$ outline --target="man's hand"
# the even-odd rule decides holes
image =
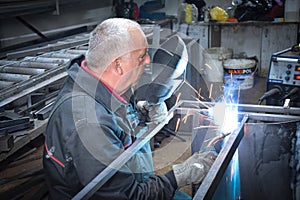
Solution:
[[[137,104],[137,108],[143,115],[147,115],[147,122],[151,122],[157,124],[163,122],[167,119],[168,112],[166,104],[164,102],[160,104],[152,105],[148,105],[146,101],[138,101]]]
[[[188,185],[193,184],[198,184],[201,182],[208,172],[211,166],[216,158],[216,156],[213,152],[209,151],[207,152],[199,152],[195,153],[185,161],[183,163],[179,164],[173,165],[173,171],[177,182],[178,188]]]

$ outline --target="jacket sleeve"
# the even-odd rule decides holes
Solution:
[[[103,170],[124,151],[124,144],[117,135],[115,131],[104,125],[95,124],[82,120],[77,126],[75,133],[69,137],[66,145],[72,157],[78,178],[82,185],[86,185]],[[132,170],[130,160],[129,162],[123,166],[94,194],[93,198],[102,199],[145,199],[149,200],[154,199],[161,199],[163,200],[172,199],[177,186],[174,176],[171,171],[165,175],[155,175],[151,176],[146,180],[142,182],[137,181]]]

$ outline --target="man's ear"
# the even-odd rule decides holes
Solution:
[[[115,61],[115,69],[117,73],[117,74],[122,75],[123,75],[123,70],[121,66],[121,61],[118,57]]]

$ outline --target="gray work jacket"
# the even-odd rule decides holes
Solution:
[[[46,182],[48,186],[50,199],[70,199],[75,195],[96,176],[132,144],[138,135],[136,133],[144,132],[147,126],[140,126],[137,113],[131,104],[121,101],[99,81],[93,77],[80,67],[80,63],[84,58],[83,56],[72,61],[67,69],[68,75],[57,99],[52,113],[49,119],[45,135],[45,145],[43,161],[45,172]],[[92,198],[99,199],[171,199],[176,189],[176,185],[174,185],[174,177],[166,175],[153,175],[153,166],[150,145],[147,144],[136,154],[110,179],[94,194]]]

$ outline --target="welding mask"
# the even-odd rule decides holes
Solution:
[[[152,61],[151,66],[151,79],[150,83],[146,85],[143,89],[143,99],[147,101],[149,105],[150,104],[158,104],[163,102],[171,96],[177,89],[181,87],[185,80],[185,76],[186,68],[188,61],[188,56],[186,46],[182,39],[178,35],[174,35],[167,40],[161,44],[159,48],[155,50]]]

